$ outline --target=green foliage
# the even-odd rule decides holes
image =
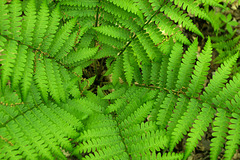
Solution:
[[[232,159],[240,144],[240,75],[237,61],[239,57],[239,36],[234,36],[235,32],[230,28],[236,25],[229,14],[225,20],[221,14],[218,18],[228,24],[224,26],[216,25],[212,15],[213,11],[207,11],[207,6],[222,7],[216,0],[191,0],[187,1],[179,0],[126,0],[60,0],[56,1],[44,0],[15,0],[9,1],[1,0],[0,5],[0,159],[67,159],[71,157],[83,159],[187,159],[194,150],[207,130],[212,136],[209,155],[211,159],[223,158]],[[230,32],[227,39],[217,35],[205,35],[197,24],[195,19],[199,19],[213,26],[215,33],[219,28],[226,27],[218,33]],[[175,152],[176,147],[181,141],[185,146],[183,151],[179,153]],[[230,51],[225,54],[219,54],[219,58],[213,59],[214,51]],[[212,68],[215,62],[221,63],[220,67]],[[200,44],[199,39],[206,43]]]

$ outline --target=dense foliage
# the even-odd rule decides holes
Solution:
[[[81,159],[179,159],[187,159],[196,148],[206,132],[210,133],[211,139],[209,155],[211,159],[225,158],[231,160],[239,148],[240,142],[240,80],[239,63],[240,37],[232,27],[239,25],[230,15],[226,16],[218,10],[226,10],[229,2],[222,2],[215,0],[80,0],[60,0],[56,1],[48,0],[0,0],[0,7],[0,138],[0,159],[66,159],[70,157]],[[202,24],[208,25],[211,31],[210,35],[202,30]],[[177,149],[179,143],[184,143],[182,150]]]

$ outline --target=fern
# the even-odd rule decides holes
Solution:
[[[222,30],[222,26],[212,15],[227,6],[229,2],[222,2],[211,0],[191,0],[187,1],[177,0],[90,0],[86,1],[60,0],[56,1],[44,0],[37,1],[33,0],[14,0],[10,1],[2,0],[0,6],[0,159],[131,159],[188,159],[191,155],[198,151],[197,147],[204,136],[209,135],[211,139],[209,154],[210,159],[234,159],[239,149],[240,83],[239,62],[239,37],[238,32],[224,33],[229,31],[229,27]],[[205,22],[214,33],[205,32],[201,26]]]

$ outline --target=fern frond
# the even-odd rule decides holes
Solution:
[[[44,58],[44,63],[46,68],[46,72],[48,83],[49,90],[50,94],[57,103],[60,103],[60,94],[61,94],[58,89],[56,79],[53,68],[53,63],[51,62],[54,62],[50,59]]]
[[[19,45],[16,57],[16,60],[14,65],[15,67],[13,68],[12,81],[12,86],[15,90],[19,84],[20,81],[23,74],[24,69],[26,64],[27,54],[27,49],[28,47],[24,45]]]
[[[151,77],[150,75],[151,84],[156,85],[157,85],[159,81],[158,82],[159,78],[159,69],[161,65],[160,60],[157,60],[152,62],[151,71]]]
[[[148,64],[150,60],[150,59],[145,51],[143,47],[137,38],[136,40],[132,41],[132,43],[130,45],[132,48],[134,52],[134,54],[137,58],[137,61],[139,65],[142,61],[143,64]]]
[[[240,110],[238,109],[240,109],[239,105],[240,99],[240,92],[239,92],[233,97],[235,98],[230,101],[227,101],[225,102],[229,110],[233,113],[235,113],[240,114]]]
[[[36,26],[35,22],[36,24],[36,17],[37,19],[36,13],[36,9],[35,2],[34,0],[30,0],[27,5],[26,11],[24,12],[26,16],[25,17],[23,22],[22,23],[22,28],[21,33],[22,39],[23,37],[22,43],[28,45],[32,45],[33,36],[34,32],[34,27]]]
[[[38,61],[37,59],[36,66],[35,77],[37,85],[40,91],[44,101],[47,102],[48,100],[48,92],[47,77],[46,70],[43,63],[43,59],[41,58],[40,60],[40,57]]]
[[[123,48],[125,44],[125,42],[121,40],[118,40],[114,38],[110,37],[100,34],[98,34],[98,38],[99,42],[102,42],[104,44],[111,45],[117,48]]]
[[[175,6],[171,4],[173,3],[168,3],[166,4],[162,7],[161,7],[160,11],[164,12],[165,14],[173,20],[174,20],[174,22],[179,24],[180,25],[182,24],[183,27],[201,36],[202,38],[203,36],[203,35],[197,27],[193,23],[190,19],[191,18],[187,17],[187,14],[183,14],[183,11],[180,11],[180,8],[175,7]]]
[[[6,1],[2,0],[0,3],[0,8],[1,6],[0,11],[0,33],[4,35],[8,35],[9,34],[8,29],[10,28],[10,24],[9,15],[8,16],[9,10],[7,8]]]
[[[181,43],[176,42],[173,47],[172,50],[171,54],[170,55],[167,71],[167,79],[166,88],[170,90],[175,88],[175,84],[177,80],[177,76],[179,69],[179,65],[181,64],[181,60],[183,48]]]
[[[159,157],[159,159],[164,160],[182,160],[184,155],[182,154],[184,153],[176,153],[172,152],[174,153],[164,153],[160,158],[159,156],[161,155],[159,152],[157,159]]]
[[[35,56],[32,49],[29,48],[27,51],[26,65],[25,66],[22,79],[21,84],[21,89],[24,102],[25,100],[26,102],[27,95],[31,85],[33,78],[32,80],[33,74],[33,70],[34,56]]]
[[[140,43],[141,43],[145,50],[147,54],[150,59],[153,59],[158,56],[157,52],[159,51],[155,49],[157,48],[153,46],[155,45],[154,44],[153,42],[145,32],[138,32],[140,33],[136,33],[138,39]]]
[[[122,77],[123,73],[124,75],[123,70],[123,57],[121,56],[119,56],[116,60],[114,64],[113,63],[114,68],[113,69],[113,73],[112,80],[114,85],[118,84],[116,83],[119,82],[119,77]]]
[[[70,20],[68,20],[70,21],[63,26],[62,27],[56,34],[55,38],[53,39],[52,43],[47,52],[48,52],[51,57],[52,55],[52,57],[56,55],[63,45],[64,43],[67,39],[69,35],[69,34],[72,30],[75,25],[76,22],[76,18]]]
[[[130,144],[133,143],[133,144],[129,146],[129,151],[132,156],[133,159],[138,159],[142,157],[141,155],[144,154],[153,152],[158,151],[167,147],[168,146],[168,142],[169,140],[167,136],[163,136],[162,137],[161,132],[157,131],[155,132],[147,132],[147,134],[143,134],[141,137],[137,138],[138,137],[129,138],[129,142],[126,142]],[[133,138],[133,142],[131,142],[132,140]]]
[[[154,42],[155,45],[157,45],[163,42],[164,38],[164,35],[162,33],[157,27],[154,23],[150,23],[146,25],[145,24],[144,28],[153,42]],[[159,54],[158,56],[160,56]]]
[[[132,51],[130,50],[125,50],[123,57],[123,62],[124,66],[123,66],[125,73],[125,75],[128,85],[129,83],[129,87],[132,83],[134,70],[132,66],[131,67],[131,62],[129,57],[132,56],[133,56]]]
[[[60,67],[60,71],[59,69],[63,82],[63,86],[65,87],[64,89],[66,93],[67,90],[67,93],[68,93],[72,96],[76,98],[80,98],[79,89],[77,85],[76,86],[77,79],[75,78],[76,79],[72,78],[74,79],[70,78],[74,75],[69,74],[69,72],[62,66],[58,66]],[[67,95],[65,96],[69,97]]]
[[[154,122],[150,121],[146,121],[148,122],[142,122],[141,124],[137,124],[132,126],[129,127],[131,128],[127,128],[121,132],[121,135],[125,137],[129,136],[130,137],[136,136],[138,135],[140,136],[145,133],[151,131],[155,131],[159,128],[157,126]]]
[[[164,99],[163,103],[160,107],[157,119],[157,124],[160,125],[161,130],[162,129],[164,129],[168,122],[170,118],[172,111],[174,108],[175,104],[177,101],[177,99],[175,95],[173,94],[168,94],[166,98]]]
[[[213,142],[209,145],[211,146],[210,151],[211,151],[210,155],[211,159],[217,159],[221,151],[223,146],[224,146],[225,138],[227,137],[227,133],[228,129],[227,129],[229,121],[230,121],[228,117],[230,116],[226,111],[221,108],[217,109],[218,114],[217,112],[215,120],[213,123],[214,124],[213,131],[214,131],[212,135],[215,137],[210,141]]]
[[[125,1],[121,1],[107,0],[107,1],[111,2],[117,6],[119,6],[119,7],[124,9],[125,10],[134,14],[138,14],[139,12],[139,11],[135,4],[134,5],[134,1],[131,0],[127,2]]]
[[[219,95],[215,96],[217,97],[212,99],[213,103],[217,106],[221,106],[222,108],[226,108],[227,106],[225,102],[227,101],[231,101],[237,93],[239,91],[240,83],[240,75],[239,73],[234,76],[233,75],[233,79],[229,81],[230,82],[225,85],[227,86],[223,88],[219,93]]]
[[[107,35],[111,37],[124,40],[128,40],[130,38],[130,34],[129,31],[126,30],[122,28],[111,26],[102,26],[93,28],[95,30],[105,35]]]
[[[201,111],[199,115],[197,116],[197,120],[194,121],[193,127],[188,135],[189,135],[190,138],[188,138],[186,144],[186,148],[184,156],[184,159],[188,159],[187,158],[194,149],[196,146],[198,142],[198,140],[200,140],[204,133],[207,129],[207,128],[212,121],[213,116],[214,118],[215,111],[211,106],[205,103],[202,105],[204,106]]]
[[[194,99],[191,99],[189,103],[187,104],[187,108],[182,110],[186,110],[185,112],[183,111],[183,115],[180,114],[179,116],[180,116],[179,120],[176,125],[176,126],[173,130],[171,134],[170,147],[170,151],[172,151],[177,143],[183,138],[183,135],[186,135],[192,125],[192,123],[196,118],[199,113],[199,111],[200,105],[198,101]],[[174,125],[170,123],[170,126]],[[185,106],[178,106],[180,107],[184,107]],[[176,119],[175,122],[176,124]],[[179,104],[181,105],[181,103]]]
[[[146,19],[146,20],[150,20],[154,14],[154,11],[156,11],[156,10],[152,10],[151,4],[146,0],[143,0],[139,1],[135,0],[135,3],[144,15]]]
[[[10,81],[10,75],[12,74],[14,65],[16,58],[17,49],[17,45],[16,41],[10,40],[6,42],[5,43],[4,50],[1,54],[1,56],[0,56],[2,60],[1,63],[1,75],[2,89],[4,90],[5,87],[8,81],[9,79]],[[4,40],[6,40],[5,38]]]
[[[208,38],[208,40],[204,48],[204,49],[200,55],[198,59],[197,64],[193,73],[191,83],[189,85],[188,92],[186,94],[191,97],[197,97],[203,87],[204,82],[206,78],[207,72],[208,71],[211,59],[211,53],[212,51],[210,38]]]
[[[66,158],[61,151],[59,144],[66,149],[71,149],[70,143],[66,137],[73,138],[79,135],[74,129],[76,127],[81,125],[77,119],[70,115],[65,111],[59,108],[55,105],[47,106],[42,105],[36,108],[33,108],[25,112],[24,115],[16,116],[10,113],[18,112],[23,112],[27,105],[22,104],[17,107],[12,107],[1,105],[0,110],[5,110],[4,115],[10,114],[12,115],[12,119],[2,126],[0,128],[2,138],[6,137],[13,144],[11,145],[5,141],[3,145],[6,147],[1,148],[1,155],[3,159],[14,158],[12,157],[27,159],[54,159],[57,157],[62,159]],[[74,122],[74,127],[70,122]],[[58,139],[53,138],[57,137]]]
[[[186,87],[185,88],[189,85],[189,80],[190,82],[191,77],[190,77],[193,71],[194,63],[197,56],[197,39],[195,39],[193,43],[189,46],[188,51],[183,55],[183,59],[179,70],[178,78],[177,82],[176,87],[178,90],[182,88],[182,87]]]
[[[20,27],[22,23],[22,17],[20,16],[21,14],[21,8],[22,10],[21,4],[19,0],[14,0],[16,1],[12,1],[11,5],[9,5],[10,16],[9,18],[10,22],[10,26],[9,30],[11,34],[9,35],[8,36],[16,40],[22,40],[21,34],[20,30],[22,29]]]
[[[231,73],[231,67],[235,64],[238,57],[238,54],[236,54],[228,60],[224,62],[215,74],[208,85],[205,89],[205,91],[201,97],[202,100],[204,101],[208,101],[217,96],[219,91],[221,91],[221,88],[224,87],[224,83],[226,83],[228,78],[229,78],[229,74]]]
[[[121,144],[110,146],[112,147],[104,148],[105,149],[98,151],[100,152],[95,152],[95,155],[91,154],[90,155],[85,157],[85,159],[93,160],[96,159],[113,159],[111,158],[116,159],[129,159],[129,155],[125,152],[125,147],[123,143],[119,143]]]
[[[178,122],[181,118],[181,115],[182,117],[185,111],[186,113],[187,107],[184,106],[188,106],[188,104],[190,100],[185,95],[181,94],[180,94],[178,98],[178,101],[175,107],[174,112],[171,116],[170,120],[170,124],[169,122],[167,130],[167,135],[173,134],[172,133],[174,129],[178,123]]]
[[[42,41],[43,41],[43,37],[46,31],[48,25],[49,11],[46,0],[43,0],[41,4],[40,9],[37,16],[37,20],[35,26],[33,36],[33,46],[36,48],[38,48]]]
[[[94,47],[96,48],[80,48],[75,52],[71,52],[66,56],[65,56],[63,60],[65,62],[63,63],[70,64],[75,64],[73,63],[85,60],[89,60],[92,57],[97,53],[99,47]]]
[[[183,10],[186,10],[187,8],[187,12],[194,14],[195,16],[199,16],[198,17],[208,21],[211,22],[210,18],[208,16],[202,9],[198,7],[196,3],[194,3],[194,0],[190,0],[186,1],[182,0],[175,1],[177,0],[171,0],[169,1],[174,2],[175,5],[179,5],[178,6],[183,8]]]
[[[68,37],[68,38],[65,42],[63,46],[62,46],[60,50],[55,57],[57,60],[63,59],[66,55],[67,57],[68,52],[69,54],[71,50],[74,46],[76,42],[76,38],[78,33],[76,32],[78,31],[74,32]]]
[[[46,31],[44,36],[43,41],[40,47],[44,52],[47,52],[55,36],[55,34],[57,31],[60,19],[60,14],[59,5],[57,5],[53,10],[51,13],[51,15],[49,19],[48,27]]]
[[[226,137],[228,141],[226,143],[226,148],[225,146],[226,150],[224,156],[225,158],[229,160],[232,159],[232,158],[234,154],[238,148],[238,146],[240,143],[240,118],[239,114],[233,113],[232,114],[233,119],[230,120],[231,124],[229,126],[230,130],[228,130],[228,134],[230,134]]]
[[[65,90],[63,85],[62,78],[59,72],[59,67],[57,63],[55,62],[51,63],[53,64],[53,71],[55,75],[56,80],[56,84],[60,94],[59,93],[60,99],[64,102],[66,102],[66,97]]]
[[[153,101],[149,101],[146,103],[133,113],[133,114],[123,121],[122,122],[119,126],[121,128],[123,128],[128,127],[134,124],[137,124],[142,122],[146,119],[148,114],[149,114],[151,109],[153,105]]]
[[[151,73],[151,68],[152,68],[151,64],[144,64],[141,66],[142,72],[142,76],[143,82],[147,85],[149,85],[151,81],[150,80],[149,76]]]

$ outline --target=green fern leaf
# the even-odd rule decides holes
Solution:
[[[54,100],[58,103],[60,103],[60,94],[61,94],[58,89],[56,79],[53,68],[53,63],[51,62],[54,62],[50,59],[44,58],[44,63],[46,68],[46,72],[48,83],[49,91]]]
[[[120,128],[124,128],[130,126],[134,124],[137,124],[143,122],[147,116],[150,112],[151,109],[153,105],[153,101],[149,101],[146,103],[137,110],[130,116],[119,125]]]
[[[160,149],[163,149],[167,147],[168,145],[168,141],[169,141],[167,137],[165,136],[161,136],[161,132],[157,132],[159,131],[155,132],[147,132],[147,134],[144,134],[140,137],[142,138],[133,137],[133,139],[136,138],[135,141],[136,141],[135,144],[133,140],[133,142],[128,142],[128,143],[132,143],[132,145],[130,145],[129,151],[132,156],[133,159],[138,159],[142,157],[141,155],[143,155],[148,152],[151,151],[150,153],[156,151],[160,151]],[[131,139],[129,140],[131,141]]]
[[[191,83],[189,85],[188,92],[186,94],[191,97],[197,97],[203,87],[203,84],[206,78],[207,72],[208,71],[211,59],[211,53],[212,51],[210,39],[209,37],[208,40],[204,48],[204,49],[200,55],[198,59],[200,60],[198,61],[194,71],[192,77]]]
[[[12,84],[13,88],[15,88],[16,89],[19,84],[20,81],[23,74],[24,69],[26,64],[27,53],[27,49],[28,47],[24,45],[19,45],[16,57],[16,61],[14,65],[15,67],[13,69],[12,80]]]
[[[75,25],[76,21],[76,18],[69,20],[69,22],[68,22],[63,26],[62,27],[56,34],[55,38],[53,39],[52,43],[47,52],[48,52],[50,56],[55,56],[61,48],[62,47],[64,43],[67,39],[69,35],[69,34],[72,30]]]
[[[51,15],[49,19],[48,27],[45,33],[42,44],[40,47],[44,52],[47,52],[55,36],[55,34],[57,31],[60,19],[60,14],[59,5],[57,5],[51,13]]]
[[[53,71],[56,79],[56,83],[59,93],[59,95],[60,99],[64,102],[66,102],[66,97],[65,90],[63,85],[62,78],[59,72],[59,67],[57,63],[55,62],[51,63],[53,64]]]
[[[229,121],[230,121],[228,117],[229,117],[229,114],[224,110],[220,108],[216,110],[219,112],[216,115],[218,116],[214,119],[216,120],[212,123],[214,124],[213,131],[214,131],[212,135],[215,137],[210,141],[213,142],[209,145],[211,146],[210,151],[211,151],[210,155],[211,159],[217,159],[221,151],[223,146],[224,146],[225,139],[227,136],[226,132],[227,134],[228,129],[227,129]]]
[[[177,74],[179,70],[179,66],[181,63],[182,52],[183,50],[182,44],[177,42],[177,43],[174,44],[169,60],[167,71],[167,81],[166,88],[170,90],[175,88],[175,84],[177,80]]]
[[[212,99],[213,103],[217,106],[221,106],[222,108],[226,108],[227,106],[225,102],[227,101],[231,101],[239,90],[240,84],[240,75],[239,73],[237,74],[233,77],[233,80],[230,80],[229,83],[227,83],[225,88],[221,89],[223,90],[219,92],[219,95],[215,96],[217,97]]]
[[[0,3],[0,33],[4,35],[8,35],[9,34],[8,30],[10,27],[9,14],[8,16],[9,10],[7,8],[6,1],[2,0]]]
[[[238,54],[236,54],[228,60],[224,62],[221,66],[221,68],[218,68],[218,72],[216,72],[212,79],[211,79],[209,84],[208,85],[205,89],[205,91],[201,97],[202,100],[204,101],[208,101],[217,96],[219,91],[221,91],[221,89],[224,85],[225,82],[226,84],[228,77],[229,79],[229,75],[231,72],[231,68],[234,64],[236,61],[238,57]]]
[[[141,33],[137,33],[137,37],[139,40],[139,41],[142,45],[146,51],[147,54],[150,59],[153,59],[158,56],[157,51],[155,47],[153,47],[154,45],[153,41],[152,41],[146,33],[142,32]]]
[[[176,126],[178,123],[178,122],[186,111],[187,109],[188,108],[183,106],[188,106],[188,104],[190,100],[185,95],[181,94],[180,94],[178,98],[178,101],[175,107],[174,113],[171,115],[170,122],[168,125],[167,131],[167,135],[173,134],[172,133],[176,127]]]
[[[10,75],[12,74],[15,61],[16,57],[17,49],[17,45],[16,41],[10,40],[6,42],[5,43],[5,49],[1,54],[1,56],[0,56],[2,60],[1,63],[1,75],[2,89],[4,90],[5,87],[8,81],[9,79],[10,81]]]
[[[189,135],[190,138],[187,139],[186,148],[185,152],[184,159],[188,159],[187,158],[194,149],[196,146],[198,142],[198,140],[200,140],[204,133],[207,129],[207,128],[212,121],[212,119],[215,113],[215,110],[209,105],[205,103],[202,105],[204,106],[201,111],[199,115],[198,114],[197,119],[193,125],[193,127],[188,135]]]
[[[177,101],[177,100],[176,96],[172,94],[168,94],[166,98],[164,99],[163,103],[160,107],[159,112],[157,116],[157,124],[161,126],[159,127],[162,129],[164,129],[168,122],[170,118],[172,111],[174,108],[175,104]]]
[[[131,0],[127,2],[126,1],[116,0],[106,0],[110,2],[111,2],[116,5],[120,7],[121,8],[122,8],[127,11],[135,14],[138,14],[139,10],[138,9],[134,3],[135,2]]]
[[[119,81],[119,77],[122,77],[123,73],[124,75],[123,70],[123,60],[122,56],[119,56],[116,60],[114,64],[112,65],[114,66],[112,80],[114,85],[116,85]]]
[[[191,18],[187,17],[186,18],[187,14],[183,14],[183,11],[179,11],[180,9],[175,7],[175,6],[170,3],[167,3],[167,4],[163,6],[160,10],[161,11],[165,11],[163,12],[167,15],[173,20],[180,25],[182,24],[182,26],[191,31],[201,36],[202,38],[203,36],[203,35],[200,31],[193,23],[190,19]]]
[[[25,17],[23,22],[22,23],[22,29],[21,33],[22,39],[23,37],[22,43],[28,45],[32,45],[33,35],[35,25],[36,21],[36,9],[35,2],[34,0],[30,0],[27,5],[26,11],[24,12],[26,16]]]
[[[68,64],[72,64],[79,61],[88,60],[92,57],[97,53],[99,47],[94,47],[96,48],[79,48],[78,51],[74,52],[71,52],[66,56],[65,57],[63,61],[64,61],[64,63]]]
[[[144,64],[141,66],[142,72],[142,76],[143,82],[147,85],[151,84],[150,83],[150,79],[149,76],[151,73],[151,68],[152,68],[151,64]]]
[[[130,32],[125,29],[117,27],[111,26],[102,26],[93,28],[95,30],[105,35],[107,35],[111,37],[124,40],[128,40],[130,37]]]
[[[70,51],[74,46],[76,42],[76,38],[78,33],[77,34],[77,30],[76,32],[72,33],[69,38],[68,38],[64,44],[61,48],[60,50],[55,57],[56,57],[57,60],[63,59],[66,55],[67,57],[67,53],[70,53]]]
[[[35,26],[33,36],[33,46],[36,48],[38,48],[42,41],[43,41],[43,37],[46,31],[48,24],[49,11],[46,0],[43,0],[41,4],[40,9],[37,16],[37,20]]]
[[[132,48],[134,52],[134,54],[137,58],[137,61],[139,65],[142,61],[143,64],[148,64],[150,60],[142,45],[141,44],[137,38],[136,40],[132,41],[132,43],[130,45]]]
[[[179,70],[178,78],[177,82],[176,87],[178,90],[184,87],[186,88],[189,84],[189,82],[191,78],[190,76],[191,76],[193,70],[194,64],[197,54],[197,39],[195,39],[193,43],[189,46],[188,51],[182,56],[184,57],[182,61],[181,66]]]
[[[47,77],[46,70],[43,63],[43,59],[41,58],[40,57],[38,61],[37,59],[36,66],[35,77],[37,85],[40,91],[44,101],[47,102],[48,100],[48,90]]]
[[[25,102],[28,94],[28,92],[29,91],[33,78],[32,80],[33,74],[33,70],[34,56],[35,56],[32,49],[28,49],[27,53],[26,64],[24,69],[23,76],[21,83],[21,88],[23,99]]]
[[[179,5],[178,6],[183,8],[183,10],[186,10],[187,8],[187,12],[194,14],[194,15],[199,17],[200,18],[207,20],[210,22],[211,22],[210,18],[209,17],[202,9],[198,7],[196,3],[194,3],[194,0],[190,0],[186,1],[182,0],[175,1],[177,0],[171,0],[169,1],[174,2],[175,5]]]
[[[151,75],[150,80],[151,78],[151,83],[155,85],[158,85],[159,81],[159,69],[161,66],[160,60],[157,60],[152,62],[151,71]]]
[[[20,36],[21,34],[20,30],[22,29],[20,27],[22,23],[21,20],[22,22],[22,17],[20,16],[21,14],[21,4],[19,0],[15,0],[13,1],[12,1],[11,5],[9,5],[10,16],[9,18],[10,22],[10,26],[9,30],[11,34],[9,35],[8,36],[16,40],[22,40]]]
[[[196,118],[199,113],[199,110],[200,106],[197,100],[193,99],[191,99],[187,106],[187,108],[186,110],[179,120],[175,127],[173,132],[171,134],[170,147],[170,151],[172,151],[177,143],[183,138],[183,135],[186,135],[192,125],[192,123]]]
[[[226,150],[224,156],[226,159],[231,160],[234,154],[238,148],[238,146],[240,143],[240,116],[238,114],[234,113],[232,113],[233,120],[232,118],[230,121],[232,124],[229,125],[230,130],[228,132],[229,136],[225,137],[229,140],[226,143],[226,148],[225,146]]]

